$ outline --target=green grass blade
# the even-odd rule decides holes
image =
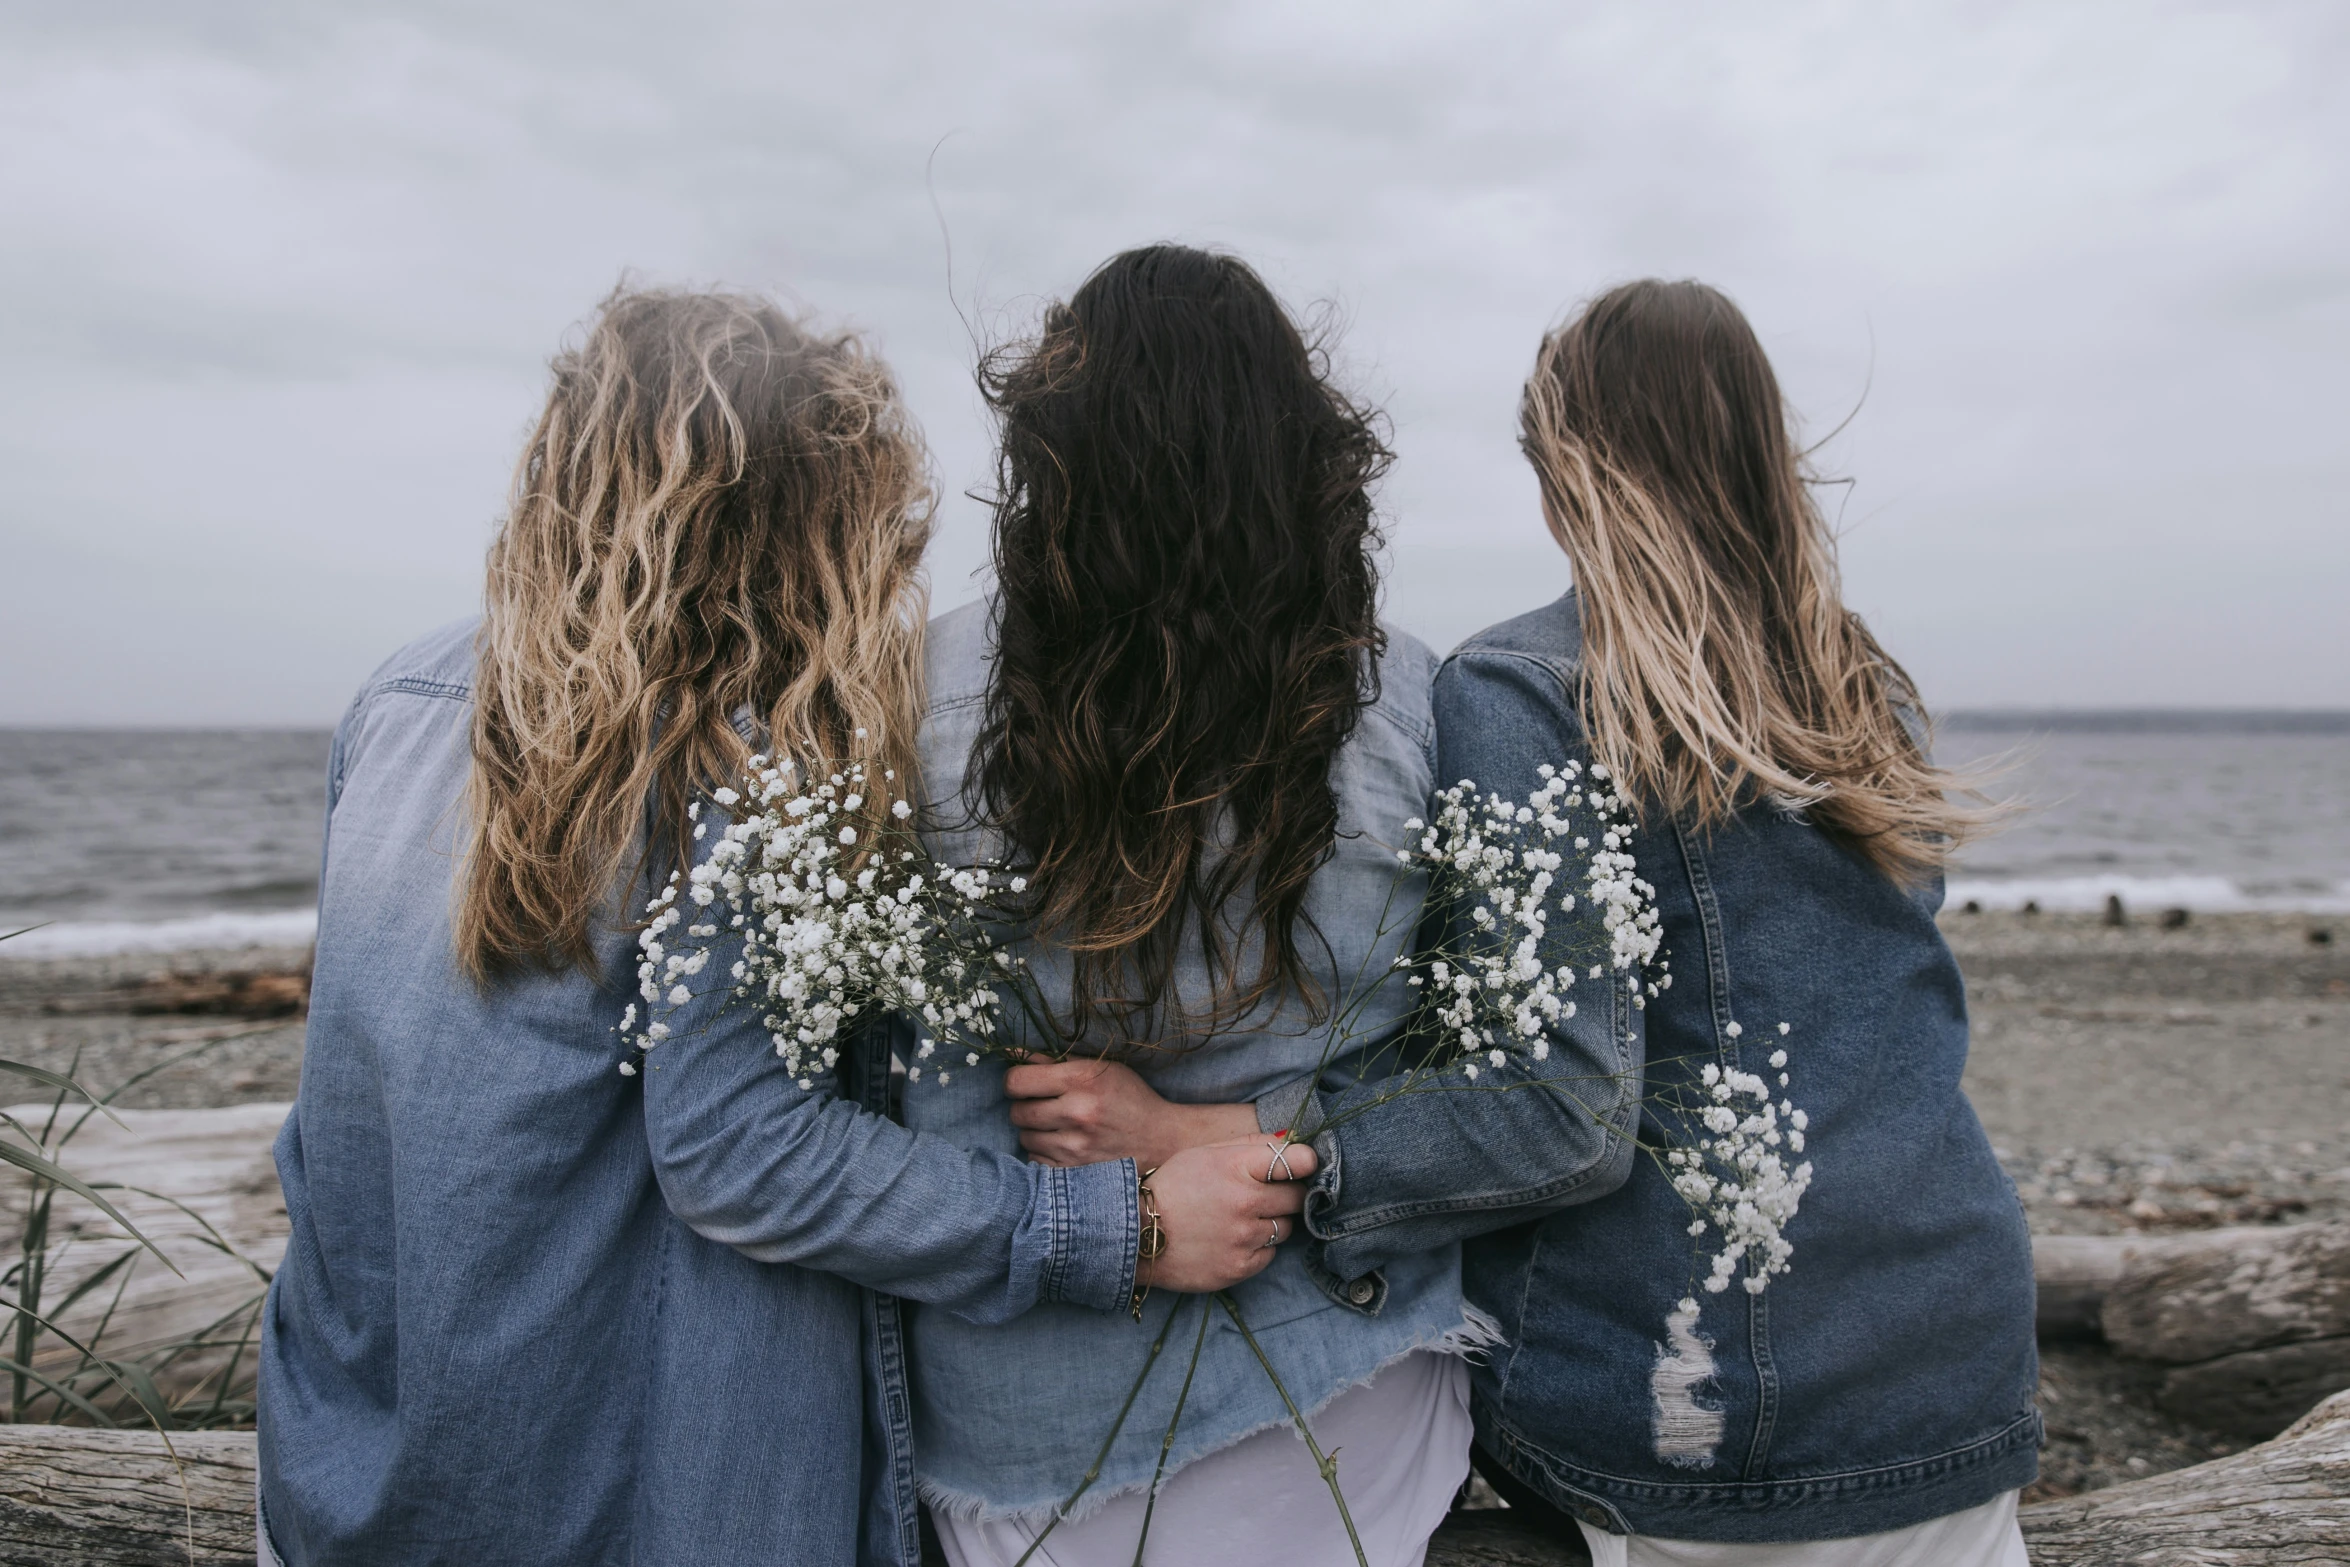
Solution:
[[[134,1247],[124,1251],[92,1273],[73,1288],[54,1308],[56,1314],[62,1317],[81,1299],[106,1283],[117,1272],[123,1270],[141,1255],[139,1249]]]
[[[86,1415],[98,1426],[111,1428],[117,1423],[69,1386],[56,1382],[30,1366],[9,1358],[0,1357],[0,1368],[12,1375],[36,1383],[59,1400],[61,1407],[69,1406]]]
[[[0,1058],[0,1071],[26,1077],[45,1085],[77,1094],[95,1106],[119,1127],[127,1128],[98,1095],[73,1077],[26,1063]]]
[[[0,1141],[0,1161],[16,1165],[40,1179],[72,1192],[91,1202],[118,1224],[137,1242],[151,1252],[178,1276],[184,1276],[163,1252],[141,1232],[110,1202],[94,1188],[55,1163],[6,1141]]]

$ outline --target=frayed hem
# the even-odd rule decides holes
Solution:
[[[1144,1492],[1152,1482],[1147,1478],[1091,1489],[1065,1513],[1058,1502],[1005,1510],[981,1497],[949,1488],[918,1474],[916,1490],[922,1504],[957,1520],[979,1523],[1008,1523],[1030,1531],[1057,1522],[1076,1523],[1123,1497]],[[1331,1389],[1302,1414],[1309,1424],[1340,1396],[1366,1385],[1411,1354],[1426,1352],[1476,1363],[1487,1350],[1507,1346],[1508,1339],[1497,1319],[1463,1302],[1461,1322],[1428,1339],[1411,1343],[1377,1363],[1365,1374]],[[1158,1480],[1162,1487],[1188,1466],[1265,1432],[1278,1429],[1296,1430],[1296,1423],[1284,1414],[1239,1431],[1190,1455]]]
[[[1508,1346],[1506,1333],[1497,1319],[1464,1302],[1462,1323],[1445,1332],[1436,1342],[1426,1347],[1438,1353],[1457,1356],[1474,1364],[1482,1364],[1485,1352]]]

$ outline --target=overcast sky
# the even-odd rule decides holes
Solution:
[[[2350,705],[2350,91],[2350,10],[2336,4],[1365,4],[566,4],[232,5],[171,2],[0,11],[0,570],[0,723],[329,723],[369,668],[410,636],[475,608],[482,554],[552,349],[619,276],[768,287],[873,333],[900,373],[951,498],[931,568],[940,609],[977,592],[989,434],[969,381],[974,341],[1015,333],[1113,250],[1163,237],[1234,248],[1297,307],[1331,306],[1349,384],[1389,410],[1400,461],[1386,488],[1390,617],[1441,647],[1564,588],[1513,439],[1513,401],[1540,332],[1582,297],[1635,275],[1697,276],[1727,289],[1753,317],[1812,431],[1851,421],[1823,451],[1852,599],[1940,705]]]

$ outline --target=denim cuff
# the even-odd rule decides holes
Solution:
[[[1052,1217],[1053,1253],[1046,1264],[1041,1299],[1108,1311],[1128,1309],[1133,1294],[1139,1242],[1138,1172],[1132,1159],[1069,1167],[1046,1168],[1042,1173]]]
[[[1293,1129],[1309,1130],[1321,1120],[1313,1077],[1308,1076],[1276,1087],[1253,1102],[1260,1131],[1270,1134],[1286,1133]]]

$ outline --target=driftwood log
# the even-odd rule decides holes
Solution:
[[[2350,1221],[2233,1232],[2228,1244],[2130,1258],[2104,1301],[2100,1319],[2106,1338],[2121,1355],[2171,1366],[2158,1396],[2163,1408],[2208,1427],[2254,1438],[2273,1436],[2330,1394],[2350,1388]]]
[[[133,1015],[185,1014],[216,1015],[261,1019],[299,1016],[307,1010],[311,978],[308,967],[295,970],[228,970],[158,975],[132,986],[52,998],[41,1005],[48,1014],[88,1014],[125,1013]]]
[[[1430,1543],[1425,1567],[1588,1567],[1591,1558],[1579,1534],[1571,1540],[1557,1539],[1514,1519],[1508,1510],[1457,1511],[1441,1525]]]
[[[288,1225],[270,1148],[289,1106],[256,1102],[213,1110],[119,1110],[120,1125],[93,1115],[52,1157],[101,1190],[170,1258],[177,1275],[147,1253],[67,1311],[58,1326],[83,1342],[104,1318],[103,1352],[124,1360],[203,1336],[231,1343],[242,1335],[265,1270],[274,1268],[285,1247]],[[96,1208],[69,1192],[54,1198],[44,1301],[55,1301],[133,1244],[122,1230]],[[225,1347],[179,1356],[157,1378],[167,1396],[201,1381],[235,1352]],[[23,1182],[0,1180],[0,1251],[15,1252],[23,1218]],[[34,1360],[38,1369],[55,1370],[76,1358],[70,1347],[50,1336]],[[10,1112],[27,1125],[41,1127],[47,1108],[18,1106]]]
[[[254,1561],[254,1437],[249,1433],[182,1433],[166,1441],[156,1433],[0,1424],[0,1567],[187,1567],[249,1567]],[[1583,1567],[1590,1559],[1581,1542],[1549,1539],[1498,1510],[1458,1513],[1439,1529],[1427,1556],[1428,1567]]]
[[[2170,1367],[2157,1394],[2162,1408],[2208,1428],[2258,1440],[2275,1435],[2330,1394],[2350,1388],[2350,1222],[2274,1227],[2242,1227],[2166,1236],[2038,1237],[2034,1243],[2041,1337],[2103,1336],[2122,1355]]]
[[[2120,1352],[2168,1365],[2163,1401],[2202,1423],[2258,1436],[2277,1432],[2326,1394],[2350,1386],[2350,1224],[2227,1229],[2167,1236],[2038,1237],[2034,1249],[2042,1336],[2105,1333]],[[2275,1441],[2211,1463],[2024,1510],[2026,1532],[2041,1567],[2169,1567],[2173,1564],[2350,1562],[2350,1393],[2334,1397]],[[251,1435],[175,1435],[189,1491],[154,1433],[0,1426],[0,1567],[79,1567],[83,1563],[187,1562],[191,1500],[198,1562],[251,1562]],[[94,1119],[67,1149],[70,1165],[87,1178],[159,1192],[188,1205],[254,1262],[273,1267],[285,1244],[285,1217],[269,1154],[285,1105],[243,1105],[220,1110],[123,1112],[127,1131]],[[254,1287],[253,1270],[196,1241],[202,1227],[158,1201],[117,1192],[136,1222],[164,1245],[188,1278],[143,1262],[107,1336],[117,1353],[178,1339],[203,1327]],[[1587,1560],[1580,1541],[1547,1540],[1501,1511],[1456,1514],[1432,1542],[1429,1567],[1569,1567]],[[102,1261],[118,1231],[87,1206],[61,1196],[59,1214],[78,1227],[61,1278]]]
[[[2041,1338],[2102,1337],[2104,1303],[2127,1274],[2140,1274],[2184,1258],[2229,1253],[2244,1245],[2258,1245],[2280,1232],[2270,1227],[2233,1227],[2175,1234],[2133,1235],[2036,1236],[2032,1244],[2037,1291],[2037,1329]]]
[[[213,1567],[256,1562],[254,1523],[255,1438],[249,1433],[177,1433],[166,1442],[157,1433],[0,1424],[0,1567]]]
[[[2350,1393],[2336,1394],[2277,1438],[2233,1456],[2022,1510],[2021,1520],[2034,1567],[2303,1567],[2350,1562]]]
[[[192,1533],[195,1563],[252,1563],[253,1438],[248,1434],[181,1434],[171,1439],[178,1463],[155,1433],[0,1425],[0,1567],[84,1567],[186,1563]],[[2350,1561],[2350,1393],[2335,1396],[2279,1438],[2237,1455],[2077,1497],[2023,1509],[2023,1527],[2036,1567],[2226,1567],[2257,1563],[2294,1567]],[[1440,1530],[1428,1556],[1430,1567],[1568,1567],[1587,1560],[1578,1542],[1545,1540],[1498,1512],[1458,1514]]]

